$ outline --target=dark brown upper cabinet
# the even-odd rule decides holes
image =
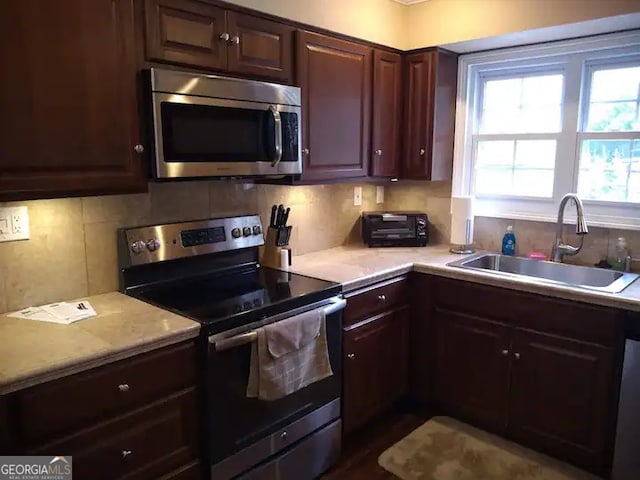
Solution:
[[[402,104],[402,57],[398,54],[378,50],[374,52],[373,105],[371,176],[390,177],[396,177],[400,175],[400,140]]]
[[[227,65],[227,58],[230,38],[226,26],[226,11],[221,8],[194,0],[145,0],[145,25],[146,55],[149,60],[182,64],[197,67],[216,69],[225,69]]]
[[[457,75],[457,55],[443,50],[431,51],[406,55],[404,59],[405,83],[404,149],[402,167],[402,177],[408,179],[439,181],[451,179],[452,172]]]
[[[372,49],[359,44],[305,31],[299,31],[297,41],[297,80],[302,89],[303,107],[303,140],[303,180],[317,181],[364,177],[368,175],[370,143],[372,64]]]
[[[43,2],[36,0],[2,2],[0,9],[0,27],[3,37],[0,47],[0,54],[6,66],[0,76],[0,103],[4,120],[0,132],[0,201],[93,194],[142,191],[146,190],[146,175],[141,152],[136,85],[137,59],[134,15],[137,2],[133,0],[67,0],[62,8],[58,2]]]
[[[194,0],[146,0],[145,6],[146,38],[147,60],[172,63],[272,79],[287,83],[293,83],[293,45],[294,27],[280,23],[228,10],[206,3]]]

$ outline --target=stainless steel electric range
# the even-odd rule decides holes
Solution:
[[[129,295],[196,320],[202,324],[198,350],[201,376],[201,397],[203,449],[203,461],[207,466],[207,475],[216,480],[233,478],[298,480],[316,478],[338,459],[341,446],[340,402],[342,369],[341,335],[343,310],[346,303],[339,284],[260,266],[258,249],[264,242],[260,217],[252,215],[124,229],[119,232],[120,274],[121,290]],[[246,396],[252,343],[256,338],[256,329],[313,309],[325,310],[328,351],[333,375],[277,400],[265,401]]]

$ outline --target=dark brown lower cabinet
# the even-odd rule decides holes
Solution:
[[[622,311],[458,281],[436,278],[433,282],[434,305],[431,312],[437,330],[436,397],[438,405],[445,413],[513,439],[523,444],[599,474],[606,476],[611,465],[622,352],[624,343],[623,328],[625,315]],[[452,292],[456,292],[457,302],[452,301]]]
[[[594,468],[601,467],[602,454],[607,450],[605,444],[610,408],[611,394],[615,387],[613,380],[614,353],[612,349],[561,337],[516,328],[513,335],[513,365],[510,401],[510,432],[513,437],[543,450],[557,453],[577,463]]]
[[[436,386],[440,399],[451,413],[461,418],[470,418],[479,424],[496,431],[504,431],[507,425],[507,414],[509,386],[509,362],[507,357],[509,346],[509,328],[499,323],[445,310],[436,309],[436,319],[438,326],[437,362],[438,370]]]
[[[197,417],[194,413],[197,408],[195,389],[191,388],[150,406],[101,424],[75,435],[60,440],[28,452],[34,455],[54,455],[62,453],[73,456],[73,473],[78,479],[110,480],[118,478],[137,479],[145,479],[158,478],[167,472],[180,467],[197,457]]]
[[[349,434],[386,409],[406,392],[407,384],[407,357],[409,307],[405,305],[366,319],[345,328],[343,341],[344,359],[343,422],[343,433]]]

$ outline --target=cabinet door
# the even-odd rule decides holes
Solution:
[[[402,67],[400,55],[376,50],[374,54],[373,114],[372,151],[371,176],[400,176],[400,134],[402,99]]]
[[[429,179],[428,167],[430,158],[431,140],[427,133],[431,130],[433,106],[432,90],[433,92],[432,64],[435,53],[427,53],[410,54],[405,57],[406,84],[405,89],[405,146],[403,158],[402,173],[403,178],[424,179]]]
[[[225,10],[205,3],[193,0],[146,0],[145,5],[146,37],[146,55],[149,60],[182,64],[197,67],[217,69],[227,69],[227,55],[230,37],[221,37],[229,32],[226,28]]]
[[[509,381],[509,328],[504,325],[484,319],[442,309],[436,307],[435,312],[438,334],[436,384],[436,394],[441,405],[447,412],[494,431],[503,431],[507,424],[507,409]]]
[[[352,432],[389,406],[406,392],[407,383],[408,343],[408,306],[399,309],[383,313],[354,325],[344,331],[344,356],[343,422],[345,435]]]
[[[0,47],[0,55],[6,66],[0,76],[0,102],[3,120],[0,130],[0,200],[42,198],[54,196],[139,191],[147,189],[142,158],[133,149],[139,142],[134,21],[135,0],[67,0],[63,7],[57,2],[44,2],[37,0],[0,2],[0,27],[3,37]]]
[[[228,52],[228,69],[233,72],[272,78],[287,83],[292,83],[293,78],[293,39],[295,28],[286,25],[252,16],[229,11],[227,15],[228,30],[231,37]]]
[[[513,353],[514,357],[512,374],[510,432],[516,438],[535,448],[539,448],[588,468],[595,469],[603,466],[608,427],[613,425],[614,419],[612,412],[613,397],[615,388],[614,355],[611,349],[566,338],[516,329],[513,341]]]
[[[302,89],[303,99],[303,146],[305,150],[303,176],[305,180],[325,180],[367,176],[370,144],[370,115],[372,72],[372,50],[361,45],[305,31],[299,31],[297,45],[297,79]]]
[[[436,50],[429,52],[408,55],[405,59],[406,94],[405,99],[405,136],[402,174],[403,178],[437,181],[450,180],[452,173],[457,79],[457,55],[447,51]]]

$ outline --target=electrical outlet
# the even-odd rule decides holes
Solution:
[[[354,188],[354,196],[353,201],[354,206],[361,206],[362,204],[362,188],[361,186],[357,186],[355,187]]]
[[[376,204],[380,204],[384,203],[384,186],[376,186]]]
[[[12,241],[29,239],[29,227],[28,208],[25,206],[21,207],[8,207],[0,208],[0,242]]]

